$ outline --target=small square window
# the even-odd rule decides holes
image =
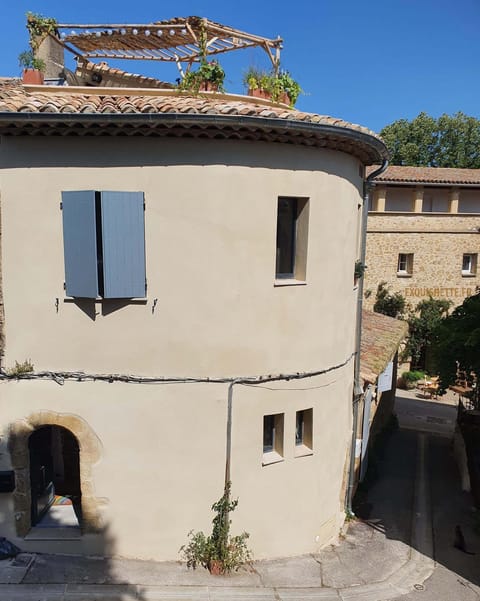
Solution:
[[[294,279],[300,281],[306,281],[306,261],[308,230],[308,200],[299,198],[278,197],[277,212],[276,251],[276,279]]]
[[[476,275],[477,267],[477,260],[478,254],[467,253],[463,254],[462,265],[462,276],[472,276]]]
[[[284,414],[264,415],[263,422],[263,465],[277,462],[283,460],[283,443],[284,421]]]
[[[403,277],[412,275],[413,271],[413,260],[414,256],[413,253],[401,253],[398,255],[397,274],[399,276],[403,276]]]
[[[295,446],[295,456],[302,456],[312,454],[313,446],[313,409],[306,409],[296,412]]]

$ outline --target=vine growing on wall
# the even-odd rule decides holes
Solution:
[[[27,22],[26,26],[29,33],[29,43],[33,53],[36,53],[43,40],[50,34],[55,34],[57,30],[57,20],[53,18],[43,16],[39,14],[28,12],[27,15]]]

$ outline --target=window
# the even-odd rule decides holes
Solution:
[[[305,409],[296,412],[295,444],[295,456],[303,456],[312,453],[313,445],[313,409]]]
[[[263,419],[263,465],[277,462],[283,460],[283,441],[284,419],[284,414],[275,414],[273,415],[266,415]]]
[[[62,202],[65,272],[65,288],[67,296],[89,298],[125,298],[146,297],[144,221],[144,200],[142,192],[83,191],[62,192]]]
[[[306,281],[306,260],[308,229],[308,200],[299,198],[281,197],[278,199],[277,212],[276,260],[276,279],[294,279],[300,281]]]
[[[410,276],[413,272],[413,257],[414,257],[413,253],[403,254],[405,253],[399,253],[398,257],[397,276]]]
[[[463,255],[462,264],[462,276],[471,276],[476,275],[477,267],[477,254],[472,254],[468,253]]]

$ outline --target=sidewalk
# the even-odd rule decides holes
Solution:
[[[425,470],[425,446],[422,442],[422,434],[401,431],[393,434],[396,446],[392,453],[401,457],[399,465],[389,469],[374,486],[368,500],[372,502],[371,515],[367,521],[354,520],[337,546],[331,546],[316,554],[270,561],[258,561],[237,573],[227,576],[211,576],[205,569],[189,570],[178,562],[158,563],[132,560],[69,556],[21,554],[15,560],[0,561],[0,600],[5,601],[48,601],[53,600],[78,601],[98,599],[104,601],[156,600],[169,601],[233,601],[237,600],[274,601],[384,601],[397,598],[421,586],[434,569],[430,507]]]
[[[394,598],[406,593],[429,576],[433,568],[433,561],[417,552],[401,541],[387,539],[381,529],[360,521],[352,523],[346,536],[337,547],[331,547],[318,554],[280,560],[254,562],[252,566],[229,576],[211,576],[205,569],[188,570],[178,562],[157,563],[131,560],[24,554],[8,562],[10,566],[0,566],[0,581],[12,584],[0,584],[0,597],[1,601],[56,600],[77,601],[91,599],[106,601],[155,600],[175,601],[198,600],[212,601],[231,600],[281,601],[352,600],[381,601]]]

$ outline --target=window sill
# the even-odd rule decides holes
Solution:
[[[291,278],[286,278],[284,279],[280,278],[274,280],[274,287],[293,286],[300,286],[305,285],[308,283],[306,281],[302,280],[298,280]]]
[[[297,445],[295,448],[295,457],[300,457],[309,456],[313,455],[313,449],[305,445]]]
[[[412,276],[412,274],[411,273],[403,272],[397,272],[397,277],[402,278],[411,278]]]
[[[472,278],[476,276],[476,273],[466,272],[462,272],[462,277],[464,277],[468,278],[468,277]]]
[[[270,452],[263,453],[262,464],[263,466],[270,465],[276,463],[283,462],[285,458],[275,451],[268,451]]]

